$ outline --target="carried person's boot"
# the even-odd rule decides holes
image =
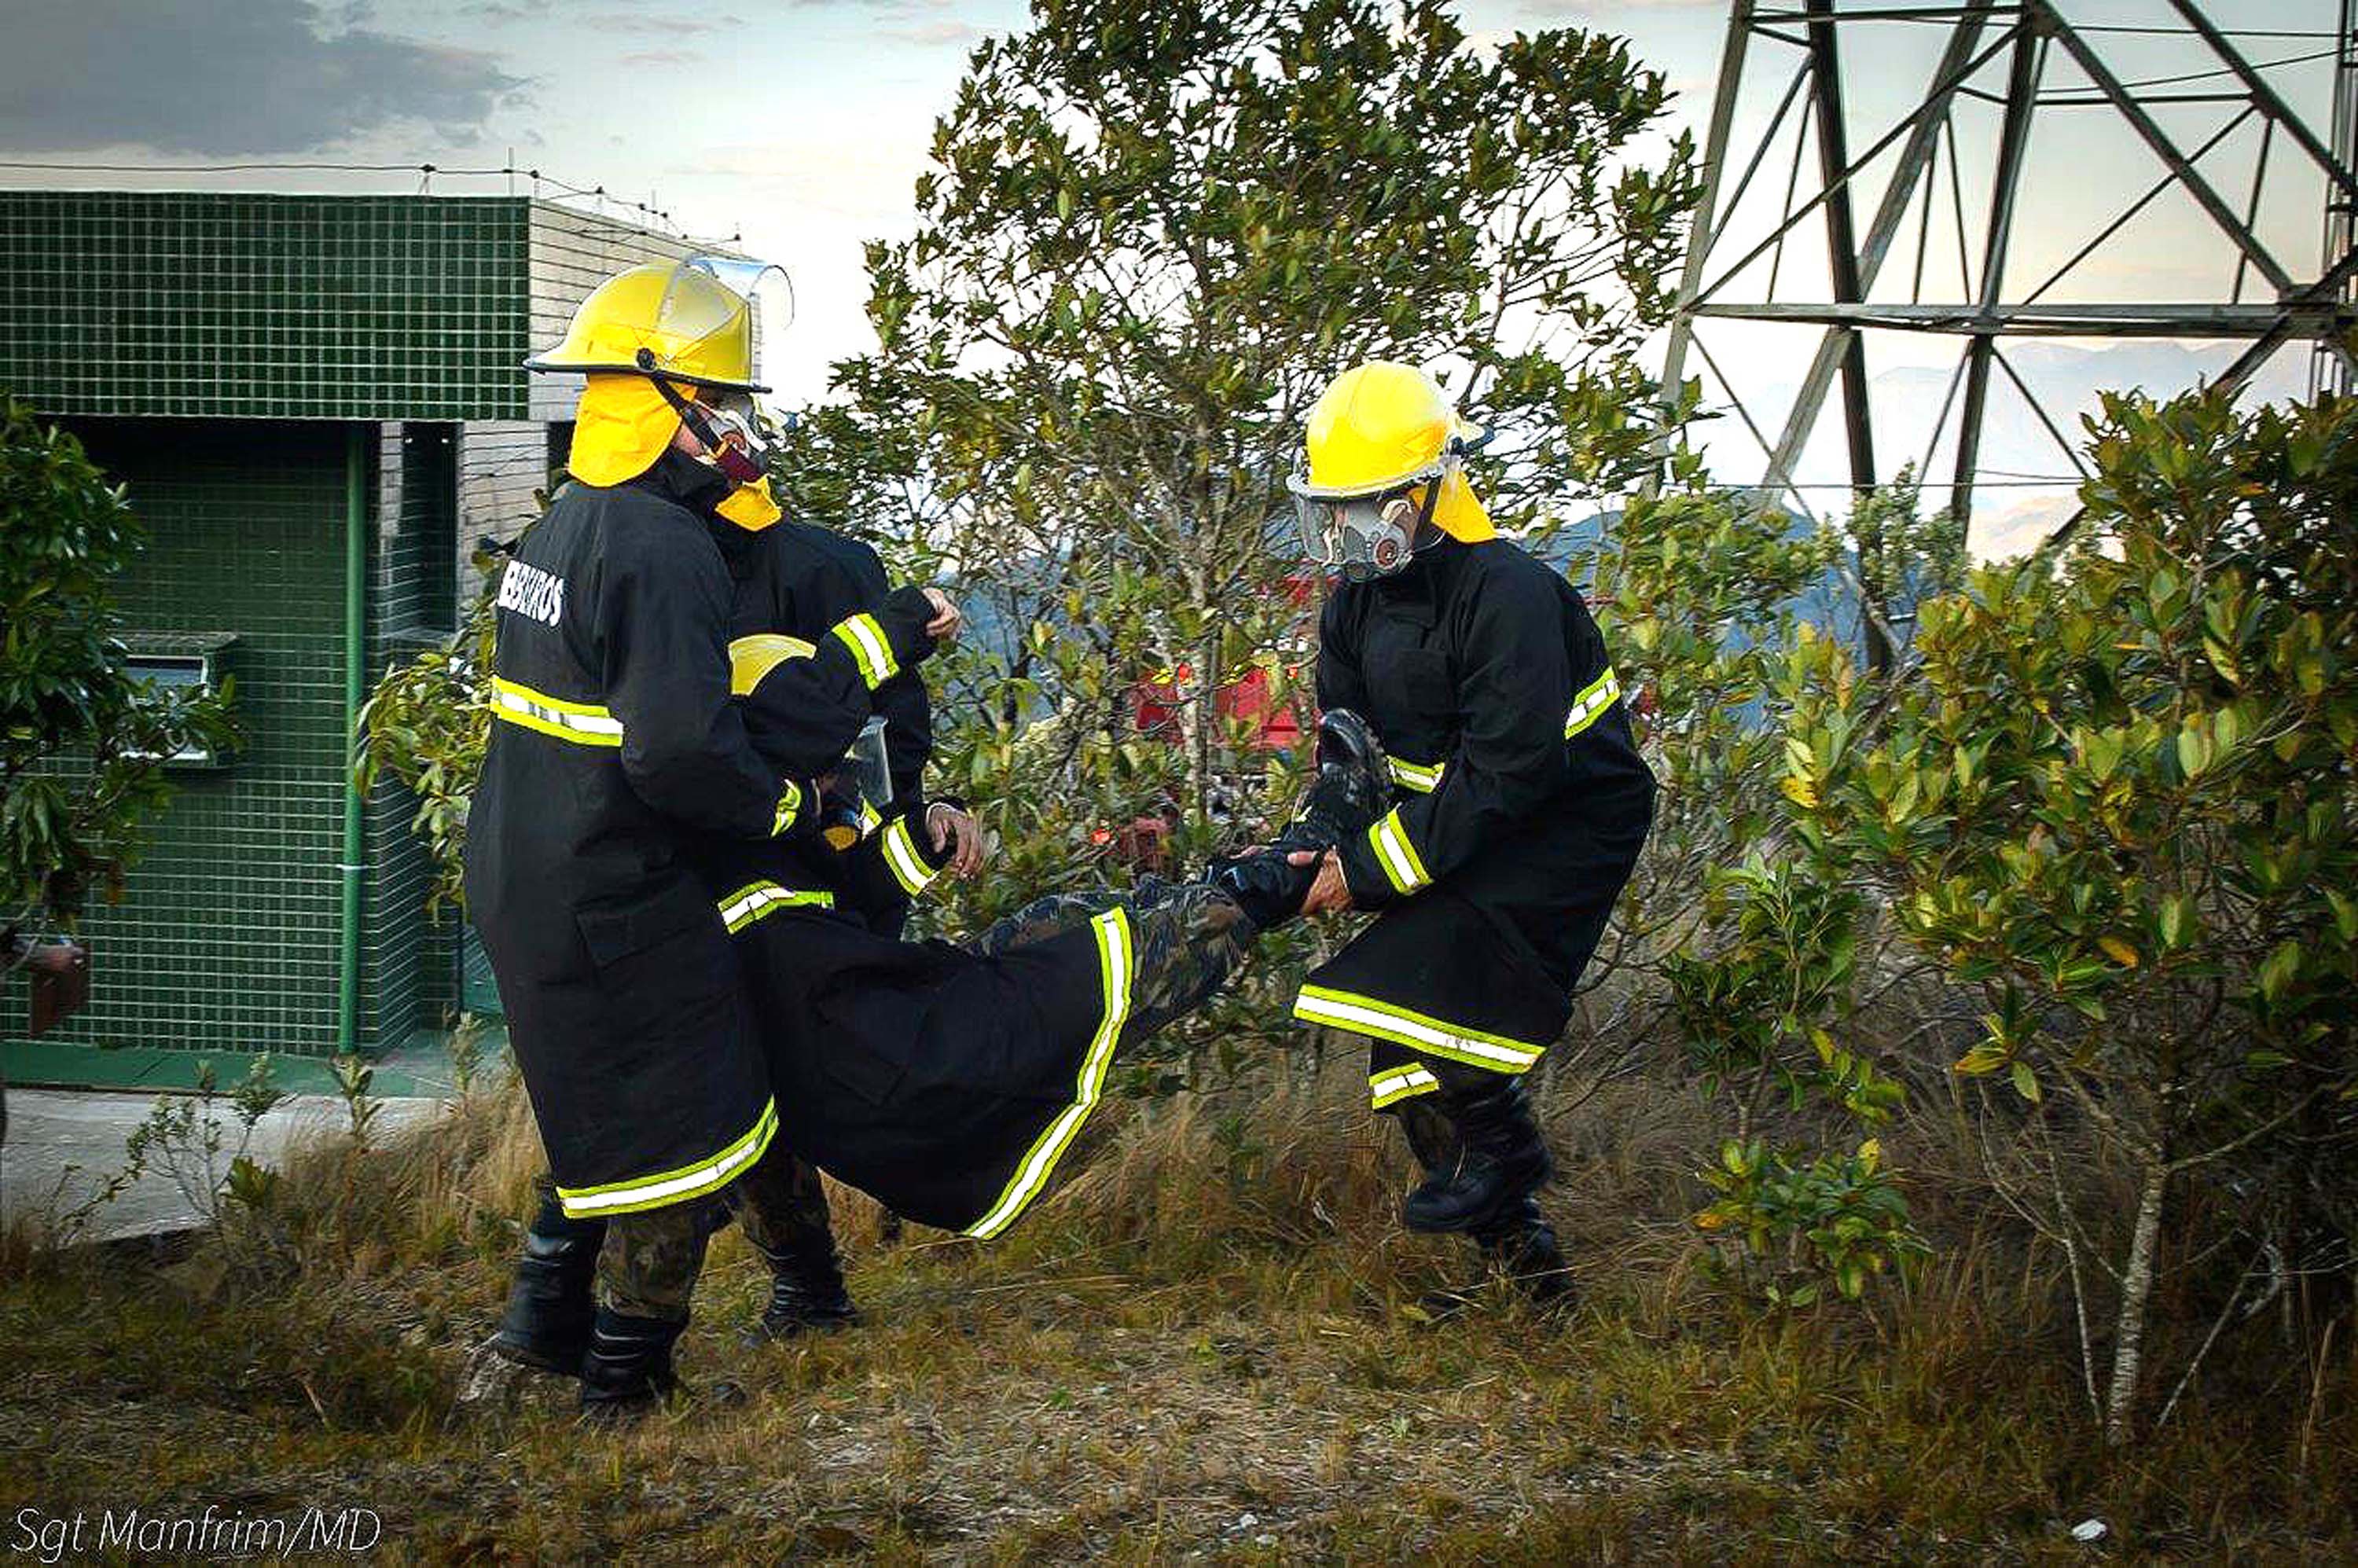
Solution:
[[[654,1412],[679,1386],[673,1363],[673,1348],[686,1325],[685,1322],[629,1316],[601,1306],[597,1309],[588,1350],[580,1364],[582,1418],[596,1424],[628,1424]]]
[[[1366,829],[1390,808],[1391,796],[1389,761],[1368,721],[1351,710],[1337,708],[1322,713],[1317,725],[1317,775],[1306,788],[1293,819],[1270,847],[1278,851],[1328,849]]]
[[[1227,894],[1242,912],[1253,933],[1265,931],[1297,917],[1317,877],[1320,864],[1314,860],[1302,865],[1292,864],[1288,853],[1272,849],[1257,849],[1249,853],[1213,860],[1205,880],[1210,886]]]
[[[592,1288],[598,1256],[607,1230],[603,1220],[568,1218],[553,1192],[547,1192],[525,1236],[503,1316],[488,1347],[503,1359],[566,1376],[578,1376],[590,1340],[595,1309]]]
[[[1403,1223],[1412,1230],[1429,1233],[1479,1233],[1501,1222],[1552,1174],[1552,1164],[1520,1077],[1487,1074],[1483,1081],[1464,1088],[1444,1088],[1436,1096],[1459,1137],[1457,1158],[1409,1195],[1402,1207]]]
[[[1205,880],[1231,897],[1258,933],[1296,917],[1319,871],[1316,860],[1297,867],[1289,860],[1293,851],[1325,851],[1370,826],[1390,805],[1389,763],[1370,726],[1351,710],[1337,708],[1322,714],[1318,726],[1318,774],[1307,787],[1292,822],[1268,845],[1212,861]]]

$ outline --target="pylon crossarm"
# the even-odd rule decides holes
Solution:
[[[2269,251],[2106,66],[2074,28],[2056,13],[2050,0],[2029,0],[2028,16],[2061,43],[2101,94],[2111,102],[2223,232],[2244,252],[2265,277],[2281,293],[2293,288],[2293,281]]]
[[[1866,150],[1844,167],[1838,177],[1799,209],[1788,214],[1774,232],[1749,251],[1714,283],[1698,292],[1698,299],[1709,299],[1774,246],[1790,230],[1808,218],[1831,199],[1835,187],[1845,187],[1898,139],[1932,114],[1936,98],[1943,98],[1991,59],[2012,36],[2012,29],[1976,54],[1949,80],[1937,84],[1932,94],[1884,133]]]
[[[2206,42],[2244,85],[2255,107],[2280,126],[2342,191],[2346,199],[2358,201],[2358,175],[2332,153],[2227,38],[2189,0],[2169,0],[2172,6]]]

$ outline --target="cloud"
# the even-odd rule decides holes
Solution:
[[[134,145],[174,154],[239,155],[311,150],[397,121],[420,120],[461,134],[479,126],[494,108],[517,97],[525,85],[480,51],[411,40],[364,27],[336,27],[319,7],[304,0],[78,0],[21,8],[10,22],[7,49],[0,53],[0,144],[23,152]]]
[[[940,21],[880,28],[880,36],[898,41],[922,47],[970,44],[981,38],[979,32],[970,25],[952,18]]]
[[[742,17],[731,16],[712,16],[696,14],[650,13],[643,14],[607,14],[585,17],[567,25],[604,31],[622,32],[656,38],[701,36],[741,29],[747,25]]]

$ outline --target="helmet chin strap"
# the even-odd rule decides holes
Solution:
[[[752,455],[722,438],[707,411],[693,400],[686,397],[665,377],[656,373],[654,356],[644,346],[637,351],[637,362],[689,432],[704,449],[714,467],[738,485],[756,484],[763,476],[763,470]]]

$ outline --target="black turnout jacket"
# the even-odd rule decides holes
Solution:
[[[924,657],[924,598],[823,642],[814,658],[783,662],[746,699],[731,700],[728,651],[734,585],[708,526],[728,483],[703,465],[670,451],[643,476],[612,487],[568,484],[519,545],[500,582],[491,701],[496,721],[471,813],[466,870],[469,906],[492,963],[515,1052],[564,1206],[573,1215],[612,1215],[686,1201],[717,1190],[759,1156],[777,1127],[767,1076],[724,923],[693,862],[697,844],[788,842],[810,828],[812,780],[766,760],[758,743],[765,728],[804,737],[802,755],[838,755],[858,730],[883,667]],[[807,733],[827,719],[835,734]]]
[[[1573,989],[1636,859],[1650,820],[1653,781],[1639,752],[1604,642],[1578,591],[1554,570],[1504,538],[1469,544],[1443,539],[1395,577],[1336,587],[1323,610],[1315,686],[1321,708],[1348,708],[1369,719],[1386,747],[1395,784],[1395,808],[1338,849],[1354,905],[1378,916],[1302,988],[1294,1016],[1467,1065],[1516,1074],[1531,1065],[1567,1023]]]

